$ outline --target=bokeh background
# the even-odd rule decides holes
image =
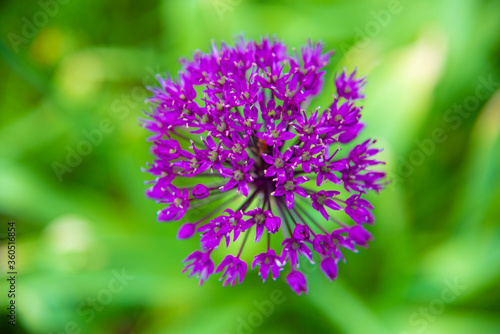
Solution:
[[[500,1],[459,0],[291,1],[211,0],[155,1],[42,0],[0,2],[0,232],[2,240],[0,299],[2,333],[393,333],[500,333]],[[249,272],[243,285],[224,289],[214,276],[202,287],[182,273],[181,259],[198,247],[197,240],[176,241],[176,224],[156,223],[156,211],[162,207],[144,197],[146,175],[139,170],[151,159],[146,131],[137,125],[148,94],[143,85],[155,85],[154,73],[179,71],[179,57],[190,57],[194,49],[208,50],[211,40],[232,42],[235,33],[254,39],[272,33],[292,47],[301,47],[308,39],[321,40],[337,52],[328,68],[324,93],[312,104],[327,105],[334,76],[344,66],[368,75],[364,115],[367,126],[360,138],[378,138],[392,183],[379,195],[371,196],[377,221],[370,231],[376,236],[369,249],[347,256],[348,264],[340,267],[340,279],[330,284],[318,269],[305,266],[311,287],[308,296],[297,297],[281,279],[263,284],[255,272]],[[16,220],[18,235],[17,327],[6,326],[6,222]],[[94,143],[86,148],[86,133],[94,133]],[[83,150],[86,155],[75,157],[74,150]],[[113,280],[121,276],[123,288]]]

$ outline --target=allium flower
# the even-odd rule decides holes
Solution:
[[[283,270],[287,271],[286,281],[297,294],[308,293],[306,276],[298,270],[302,257],[314,264],[313,258],[318,258],[319,267],[330,281],[337,278],[339,261],[345,261],[342,251],[347,250],[357,252],[356,246],[366,247],[373,238],[363,225],[374,223],[373,206],[364,197],[370,191],[378,192],[383,188],[385,174],[373,167],[384,163],[373,158],[380,150],[372,147],[376,141],[364,140],[347,152],[341,152],[342,146],[356,140],[364,126],[360,121],[362,107],[354,105],[362,98],[361,89],[365,83],[364,78],[356,79],[355,72],[349,74],[344,70],[328,87],[332,94],[331,105],[309,109],[310,102],[323,89],[326,66],[333,52],[323,52],[322,43],[309,44],[290,55],[282,42],[275,39],[264,38],[259,41],[246,41],[240,37],[233,48],[223,43],[219,48],[214,44],[208,53],[195,52],[192,60],[181,60],[182,68],[177,79],[158,76],[160,87],[149,88],[153,96],[147,99],[152,108],[142,125],[154,134],[150,138],[154,160],[144,169],[155,177],[145,195],[165,205],[158,213],[159,221],[185,220],[177,234],[178,239],[187,239],[198,233],[201,246],[184,260],[189,276],[197,276],[202,284],[214,271],[213,255],[221,251],[224,258],[215,271],[221,273],[224,286],[243,282],[248,265],[241,257],[246,242],[262,243],[262,252],[253,256],[252,269],[256,268],[265,283],[270,273],[275,281]],[[237,255],[225,255],[220,249],[221,244],[227,248],[231,242],[240,244]],[[197,216],[205,210],[205,216]]]

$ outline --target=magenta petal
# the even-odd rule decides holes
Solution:
[[[261,155],[264,161],[269,164],[271,165],[274,164],[274,160],[275,160],[274,158],[264,153],[261,154]]]
[[[296,186],[294,190],[294,192],[303,197],[307,197],[307,194],[303,188],[301,187]]]
[[[269,167],[266,171],[265,175],[266,177],[270,177],[276,174],[277,170],[275,166],[273,165]]]
[[[317,175],[316,184],[318,186],[320,186],[323,180],[323,175],[324,174],[320,173]]]
[[[295,134],[291,132],[289,132],[285,131],[281,133],[279,137],[282,140],[289,140],[295,137]]]
[[[231,189],[236,186],[237,183],[238,182],[233,179],[235,178],[231,178],[223,187],[221,190],[222,191],[226,191]]]
[[[287,191],[285,195],[286,199],[287,206],[290,210],[291,209],[293,208],[294,198],[294,193],[290,191]]]
[[[284,169],[279,169],[277,172],[277,174],[278,182],[283,183],[285,182],[286,178],[286,174]]]
[[[309,179],[307,177],[303,176],[300,176],[294,179],[294,184],[297,185],[307,182]]]
[[[243,180],[239,182],[238,186],[238,190],[246,197],[248,197],[249,193],[249,187],[247,181]]]
[[[323,259],[320,264],[320,267],[326,277],[332,281],[336,279],[337,278],[338,268],[337,264],[334,258],[329,257]]]
[[[282,158],[284,161],[288,161],[291,157],[293,153],[293,150],[289,148],[289,149],[286,150],[283,155]]]
[[[284,186],[280,185],[281,186],[278,186],[274,192],[274,196],[281,196],[285,194],[285,190]]]

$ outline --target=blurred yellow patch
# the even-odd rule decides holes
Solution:
[[[82,52],[72,55],[64,59],[59,68],[56,75],[56,84],[63,98],[73,101],[75,100],[84,100],[90,98],[96,94],[101,88],[104,76],[104,71],[102,61],[93,51],[83,51]]]
[[[68,41],[61,30],[53,27],[47,27],[40,30],[33,42],[30,49],[30,55],[33,60],[41,65],[50,66],[55,65],[62,57],[67,45]]]

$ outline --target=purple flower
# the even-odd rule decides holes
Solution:
[[[195,157],[198,165],[195,169],[196,173],[201,173],[209,169],[214,170],[221,171],[223,167],[223,162],[226,158],[228,154],[222,147],[222,141],[216,144],[213,138],[209,136],[206,140],[202,141],[206,145],[207,149],[200,150],[196,148],[193,143],[192,147],[195,153]]]
[[[293,207],[294,199],[294,195],[295,193],[303,197],[307,197],[305,190],[301,187],[299,185],[304,183],[310,179],[304,176],[300,176],[293,179],[293,175],[290,171],[287,175],[286,180],[282,183],[278,182],[278,185],[276,189],[271,195],[274,196],[280,196],[285,195],[286,203],[288,208],[290,209]]]
[[[297,295],[301,295],[301,293],[307,294],[308,293],[308,289],[307,282],[305,275],[299,271],[295,270],[293,270],[287,275],[286,280],[287,282],[292,289]]]
[[[247,264],[239,257],[244,252],[258,248],[246,246],[248,242],[265,243],[266,252],[254,255],[252,269],[257,266],[264,283],[271,272],[275,280],[286,265],[291,270],[285,279],[297,294],[307,293],[307,282],[303,273],[296,271],[301,256],[312,262],[313,252],[321,257],[320,268],[331,281],[337,277],[337,263],[344,261],[344,250],[357,252],[357,246],[366,247],[373,237],[361,224],[373,224],[372,206],[364,197],[370,191],[379,192],[385,185],[385,172],[373,169],[384,163],[376,158],[380,151],[372,140],[352,144],[350,149],[339,153],[345,144],[353,142],[363,129],[359,102],[364,81],[344,72],[325,88],[332,98],[325,107],[308,107],[325,86],[325,68],[334,52],[323,50],[323,44],[310,42],[299,51],[290,52],[285,44],[275,38],[263,38],[258,41],[247,41],[241,36],[233,46],[213,43],[207,52],[196,51],[191,58],[181,60],[182,67],[177,77],[158,77],[159,87],[148,88],[153,95],[146,100],[151,105],[141,125],[153,134],[148,138],[154,158],[143,170],[153,175],[147,183],[146,197],[164,205],[158,213],[158,221],[180,221],[176,238],[183,239],[199,236],[201,251],[194,252],[186,258],[184,272],[198,276],[201,284],[214,272],[214,265],[210,257],[213,251],[221,252],[225,258],[217,268],[222,274],[223,285],[241,283],[246,273]],[[227,255],[230,243],[240,243],[237,256]],[[310,210],[315,210],[329,221],[326,225],[316,220],[318,215]],[[226,247],[219,247],[223,239]]]
[[[363,123],[360,122],[361,114],[360,116],[361,108],[354,105],[354,102],[348,100],[340,104],[338,98],[334,98],[333,102],[326,112],[322,114],[321,119],[322,123],[330,125],[324,127],[321,131],[323,134],[322,138],[324,142],[329,144],[338,142],[344,144],[349,142],[356,138],[363,128]]]
[[[279,228],[281,223],[281,219],[273,215],[273,213],[269,210],[264,211],[260,208],[257,208],[248,212],[244,215],[251,216],[251,218],[245,222],[245,229],[251,228],[252,226],[256,226],[256,235],[255,242],[259,242],[263,233],[265,227],[268,232],[274,234]]]
[[[341,206],[334,201],[333,197],[341,193],[337,191],[323,191],[323,190],[316,193],[311,194],[312,205],[314,209],[319,211],[324,217],[327,221],[329,219],[329,215],[326,211],[325,206],[329,207],[330,209],[337,210],[341,210]]]
[[[183,261],[186,265],[182,272],[186,272],[186,271],[190,270],[189,277],[195,276],[200,280],[199,283],[200,287],[202,285],[203,281],[207,281],[209,277],[214,271],[214,264],[210,257],[210,252],[195,251],[191,254]]]
[[[355,244],[365,248],[368,248],[368,241],[373,240],[373,237],[363,226],[359,225],[353,225],[353,226],[349,228],[348,233],[350,238]]]
[[[271,146],[275,145],[280,148],[283,144],[283,141],[289,140],[295,137],[293,133],[285,130],[286,124],[285,122],[281,122],[276,127],[273,121],[268,126],[265,132],[260,132],[256,134],[256,137],[260,139],[265,141],[266,145]]]
[[[161,202],[172,203],[162,210],[158,211],[158,221],[165,221],[178,220],[182,218],[186,212],[189,207],[189,199],[188,201],[189,193],[186,188],[182,192],[174,187],[174,190],[170,196],[165,198],[165,200]]]
[[[282,270],[281,267],[280,257],[278,257],[273,249],[269,249],[267,252],[256,255],[254,260],[252,264],[252,271],[256,265],[260,266],[259,273],[265,283],[269,273],[271,270],[272,274],[273,280],[276,280],[279,276],[280,271]]]
[[[231,189],[237,185],[238,187],[238,191],[246,197],[248,197],[249,191],[248,182],[252,182],[254,178],[250,175],[249,171],[253,164],[255,160],[251,159],[244,165],[233,164],[231,169],[225,169],[224,174],[226,176],[230,176],[231,178],[224,186],[220,187],[220,191],[227,191]]]
[[[300,224],[296,224],[293,233],[293,238],[295,238],[297,240],[303,240],[301,241],[309,240],[310,236],[309,228],[307,226]]]
[[[340,239],[339,236],[344,237],[339,234],[339,230],[335,230],[330,234],[325,234],[327,235],[319,234],[315,235],[313,242],[313,249],[321,255],[328,257],[333,256],[336,260],[343,259],[341,248],[346,248],[353,250],[349,247],[353,245],[349,244],[350,241],[347,239]],[[340,230],[341,232],[344,230]]]
[[[355,73],[356,75],[356,70],[354,71],[347,77],[345,67],[340,76],[336,77],[335,82],[336,89],[339,96],[349,100],[355,100],[365,98],[360,92],[362,88],[365,84],[364,77],[360,79],[354,79]]]
[[[309,174],[312,173],[312,169],[319,166],[319,160],[317,155],[324,150],[324,146],[320,145],[313,146],[310,144],[305,144],[301,147],[299,146],[295,146],[295,157],[290,160],[294,168],[301,166],[304,172]]]
[[[307,228],[299,224],[295,226],[293,237],[287,238],[282,242],[283,250],[281,255],[281,259],[284,264],[289,259],[292,267],[298,267],[299,261],[298,257],[301,255],[307,258],[310,262],[314,264],[312,260],[312,253],[308,246],[304,243],[309,241],[309,232]]]
[[[243,261],[238,258],[231,255],[227,255],[217,268],[216,273],[220,272],[224,270],[220,280],[222,281],[225,275],[225,278],[223,284],[224,288],[229,282],[233,287],[238,278],[238,284],[241,284],[245,276],[247,268],[247,264]]]
[[[317,172],[317,179],[316,184],[318,187],[322,184],[323,180],[327,180],[333,183],[338,184],[340,183],[340,179],[334,174],[334,172],[342,170],[348,166],[344,160],[333,161],[334,157],[338,151],[338,150],[333,153],[329,158],[328,155],[328,147],[322,152],[322,158],[319,164],[319,168],[316,168]]]
[[[317,116],[318,118],[318,111],[315,112],[308,118],[304,110],[302,114],[297,117],[296,123],[292,123],[296,130],[300,135],[299,139],[305,142],[307,141],[312,144],[316,144],[321,134],[325,133],[329,131],[330,128],[327,123],[325,128],[322,124],[318,123]]]
[[[283,155],[277,146],[273,146],[273,156],[268,155],[264,153],[261,155],[264,161],[271,166],[266,170],[264,170],[266,177],[271,177],[277,174],[278,182],[284,183],[286,176],[286,170],[289,165],[287,162],[291,157],[294,152],[290,149],[286,150]]]
[[[229,154],[229,158],[233,161],[237,162],[242,160],[245,161],[248,159],[248,154],[246,150],[250,137],[248,136],[242,138],[238,133],[234,133],[231,140],[227,138],[222,138],[223,144],[228,147],[231,151]]]
[[[346,202],[345,212],[357,223],[365,223],[370,224],[374,222],[374,217],[370,210],[374,207],[366,200],[361,198],[360,195],[353,195],[347,199]]]
[[[218,247],[222,239],[225,238],[227,247],[229,246],[231,233],[233,233],[233,241],[236,241],[242,230],[244,221],[242,218],[242,212],[240,211],[235,212],[230,209],[226,209],[223,213],[228,215],[222,215],[217,217],[196,230],[201,233],[201,240],[200,242],[203,249],[213,249]]]

